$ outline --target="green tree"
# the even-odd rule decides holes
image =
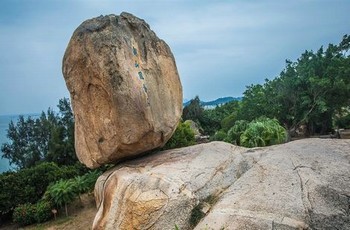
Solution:
[[[183,114],[182,116],[183,120],[191,120],[195,122],[200,123],[200,121],[202,117],[204,109],[202,108],[200,100],[198,96],[195,97],[195,98],[190,101],[189,105],[186,106],[183,110]]]
[[[233,143],[237,145],[241,145],[240,140],[240,138],[243,133],[247,128],[249,123],[245,120],[238,120],[240,121],[236,121],[233,127],[229,130],[227,134],[227,138],[228,142]]]
[[[214,135],[214,133],[218,130],[222,128],[225,130],[230,128],[232,123],[231,121],[236,119],[239,106],[239,102],[237,101],[232,101],[217,107],[213,109],[208,109],[204,110],[202,116],[200,120],[200,124],[205,134],[210,135]]]
[[[0,150],[4,153],[2,157],[9,160],[10,164],[21,169],[31,167],[41,162],[46,161],[55,162],[60,165],[74,164],[77,160],[74,147],[74,121],[72,112],[69,101],[68,99],[61,99],[58,106],[59,110],[57,114],[50,109],[48,109],[47,113],[42,112],[39,118],[35,119],[29,116],[25,120],[24,116],[20,116],[17,122],[18,123],[10,122],[7,134],[10,142],[2,145]]]
[[[57,182],[49,186],[48,187],[45,193],[45,199],[47,199],[51,201],[56,205],[60,207],[65,206],[65,211],[67,217],[68,215],[68,209],[67,205],[74,200],[77,195],[74,182],[73,180],[62,180],[62,179]]]
[[[346,111],[350,104],[350,60],[349,53],[350,39],[348,35],[344,35],[342,42],[338,45],[334,45],[330,44],[325,50],[322,46],[317,52],[310,51],[306,51],[294,62],[287,60],[285,68],[278,77],[272,80],[268,80],[262,85],[250,85],[245,92],[239,111],[237,115],[237,119],[245,119],[249,121],[261,116],[273,118],[277,118],[291,134],[301,125],[305,125],[309,134],[319,133],[324,134],[329,133],[334,128],[335,120],[348,114]]]
[[[195,138],[194,133],[188,123],[180,122],[177,127],[173,135],[172,136],[168,141],[163,148],[164,150],[166,149],[170,149],[184,147],[189,146],[195,144]]]
[[[0,217],[12,212],[18,205],[26,203],[31,203],[33,204],[40,200],[45,192],[48,185],[60,179],[65,179],[72,178],[85,172],[78,164],[73,166],[58,166],[54,163],[47,163],[45,162],[33,167],[20,170],[16,172],[7,172],[0,174]]]

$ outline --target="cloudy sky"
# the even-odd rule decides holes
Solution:
[[[184,90],[184,98],[190,99],[197,95],[203,100],[210,100],[225,96],[241,96],[246,85],[262,83],[266,77],[271,79],[278,75],[284,67],[285,59],[296,60],[304,50],[317,50],[321,45],[326,46],[330,43],[338,44],[344,34],[350,34],[350,0],[299,0],[289,1],[273,0],[249,1],[239,0],[235,1],[177,0],[123,0],[0,0],[0,114],[36,113],[51,107],[55,109],[59,99],[69,96],[61,71],[61,64],[64,51],[73,32],[84,20],[101,15],[116,14],[126,11],[146,20],[159,37],[167,42],[174,53]]]

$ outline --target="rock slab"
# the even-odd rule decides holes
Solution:
[[[94,168],[107,163],[115,162],[121,159],[135,156],[150,150],[164,145],[176,128],[182,112],[182,88],[173,54],[168,46],[163,40],[159,39],[146,22],[128,13],[123,13],[119,16],[114,15],[102,16],[85,21],[75,30],[64,55],[62,69],[66,84],[71,96],[75,122],[75,142],[76,150],[79,160],[90,168]]]
[[[306,139],[271,147],[247,149],[221,142],[215,142],[167,151],[124,163],[105,173],[98,180],[95,187],[95,196],[98,208],[92,229],[175,229],[175,224],[181,229],[318,229],[350,229],[350,140]]]

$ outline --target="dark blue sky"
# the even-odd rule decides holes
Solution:
[[[248,1],[160,0],[151,1],[83,0],[1,0],[0,7],[0,114],[36,113],[51,107],[55,109],[58,99],[69,96],[61,71],[62,58],[70,37],[75,29],[82,21],[103,14],[119,14],[126,11],[146,20],[157,35],[169,44],[175,56],[184,91],[184,98],[190,99],[197,95],[203,100],[210,100],[225,96],[241,96],[247,85],[261,83],[267,78],[273,78],[279,74],[284,67],[285,59],[296,60],[304,50],[316,50],[322,45],[326,46],[330,43],[338,44],[344,34],[350,34],[350,0],[336,0]]]

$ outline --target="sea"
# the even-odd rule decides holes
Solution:
[[[7,132],[9,125],[9,124],[12,120],[15,124],[16,123],[20,115],[0,115],[0,146],[1,146],[5,143],[11,142],[10,141],[7,137]],[[16,167],[11,166],[9,163],[8,159],[4,158],[2,158],[3,154],[0,149],[0,173],[11,170],[15,170]],[[26,114],[22,115],[26,118],[26,117],[30,116],[34,118],[40,115],[38,114]]]

